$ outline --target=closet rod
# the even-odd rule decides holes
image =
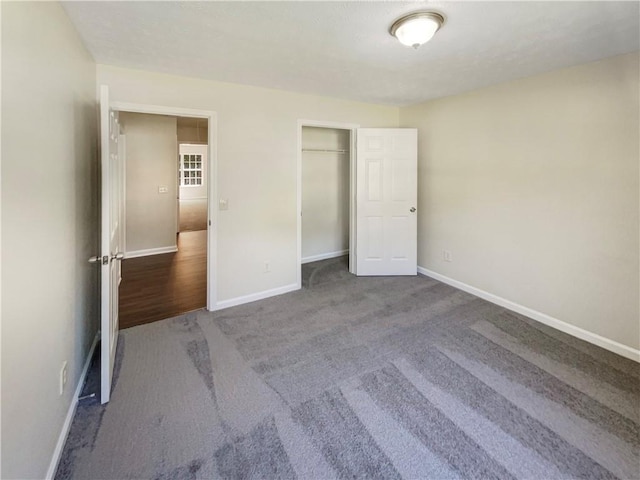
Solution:
[[[322,149],[302,149],[303,152],[327,153],[337,153],[342,154],[349,153],[349,151],[347,150],[342,150]]]

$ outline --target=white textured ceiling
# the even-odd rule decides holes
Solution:
[[[65,8],[95,60],[99,63],[208,79],[344,98],[380,104],[406,105],[640,49],[640,3],[600,1],[578,2],[209,2],[90,2],[64,2]],[[430,9],[444,14],[447,22],[431,41],[416,51],[401,45],[387,33],[390,25],[398,16],[420,9]]]

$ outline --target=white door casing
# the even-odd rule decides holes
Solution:
[[[118,147],[119,125],[117,112],[110,108],[108,87],[103,85],[100,91],[100,128],[101,150],[101,256],[99,260],[101,267],[101,404],[109,401],[110,397],[118,335],[118,289],[121,267],[121,259],[125,256],[121,253],[120,218],[123,198],[121,165],[118,159]]]
[[[301,272],[302,258],[302,131],[303,127],[311,127],[328,128],[346,130],[350,131],[349,160],[350,165],[349,196],[349,272],[356,274],[356,265],[354,261],[355,256],[351,253],[355,251],[356,243],[356,227],[355,216],[356,201],[354,193],[356,190],[356,163],[355,146],[356,132],[359,127],[359,124],[355,124],[327,121],[309,120],[299,119],[297,125],[297,287],[302,289],[302,276]]]
[[[218,309],[217,292],[217,266],[214,260],[217,256],[217,201],[218,197],[217,180],[217,112],[177,107],[171,107],[159,105],[133,103],[117,101],[113,101],[110,105],[115,111],[126,112],[199,118],[207,120],[208,124],[207,179],[208,189],[207,195],[208,199],[207,267],[207,310],[213,311]]]
[[[357,276],[417,275],[417,129],[365,128],[357,130],[357,172],[356,215],[357,245],[356,249],[357,265]]]

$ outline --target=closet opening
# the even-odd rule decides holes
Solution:
[[[351,220],[352,216],[352,142],[355,135],[351,128],[344,128],[301,124],[300,128],[299,183],[300,228],[299,232],[300,254],[300,288],[311,288],[315,285],[335,280],[343,275],[350,275],[350,245],[355,245],[352,238]]]

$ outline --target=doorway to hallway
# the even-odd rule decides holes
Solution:
[[[120,328],[126,328],[168,318],[194,310],[207,307],[208,221],[209,162],[208,145],[208,119],[204,119],[133,112],[121,112],[121,142],[125,168],[125,203],[123,223],[126,233],[124,241],[125,251],[119,288],[120,302],[119,306]]]

